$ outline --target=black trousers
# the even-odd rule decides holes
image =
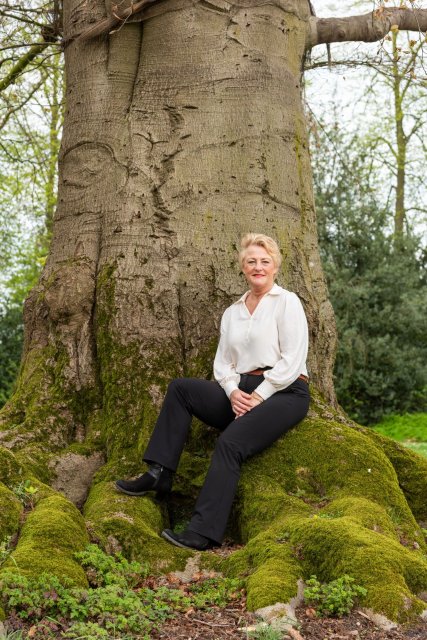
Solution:
[[[306,416],[309,405],[309,388],[307,383],[299,379],[284,390],[276,393],[246,414],[236,419],[227,396],[217,382],[190,378],[181,378],[172,381],[169,386],[155,427],[144,455],[144,461],[155,462],[175,471],[187,438],[193,416],[222,432],[217,440],[208,472],[199,496],[188,528],[221,544],[237,487],[242,463],[248,458],[262,451],[271,445]],[[260,376],[243,374],[238,388],[250,394],[261,382]]]

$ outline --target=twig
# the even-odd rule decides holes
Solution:
[[[228,624],[224,624],[210,623],[199,619],[193,618],[192,617],[192,621],[212,627],[226,627],[230,626]]]

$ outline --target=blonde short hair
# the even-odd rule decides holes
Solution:
[[[263,234],[251,233],[246,233],[241,240],[241,249],[239,253],[239,263],[241,268],[243,267],[243,263],[246,255],[247,250],[250,246],[255,245],[263,247],[273,260],[275,267],[279,269],[282,261],[282,257],[278,246],[275,240],[268,236]]]

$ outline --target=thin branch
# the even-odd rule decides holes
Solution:
[[[28,52],[25,55],[21,57],[4,79],[0,81],[0,92],[6,89],[9,85],[13,84],[16,80],[22,73],[25,69],[41,52],[49,46],[50,42],[43,42],[32,46]]]
[[[4,128],[7,123],[12,115],[20,110],[23,106],[29,102],[29,101],[38,90],[45,81],[43,77],[39,82],[34,85],[30,92],[26,95],[24,99],[13,107],[9,108],[1,121],[0,119],[0,132]]]
[[[383,136],[377,136],[375,139],[375,143],[382,142],[390,149],[390,151],[395,158],[397,159],[397,153],[393,147],[392,143]]]
[[[421,119],[417,121],[416,121],[414,125],[411,130],[406,137],[406,141],[409,142],[409,141],[414,134],[421,128],[424,126],[425,122]]]
[[[17,14],[11,13],[4,11],[1,12],[2,17],[6,17],[17,21],[21,23],[25,23],[31,25],[32,28],[36,27],[43,28],[46,24],[42,22],[38,22],[30,18],[24,17],[21,12]]]

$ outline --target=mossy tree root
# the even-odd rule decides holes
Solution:
[[[21,504],[12,491],[5,486],[1,481],[0,483],[0,543],[17,532],[19,528],[20,520],[23,508]]]
[[[61,495],[46,487],[46,497],[42,497],[28,516],[22,528],[17,547],[2,566],[0,572],[7,571],[17,572],[27,576],[37,576],[44,572],[70,582],[78,586],[87,586],[87,581],[83,570],[73,557],[75,552],[82,551],[89,541],[83,517],[74,505]]]
[[[427,607],[417,594],[427,589],[427,566],[424,536],[411,511],[400,487],[395,470],[378,442],[370,439],[360,430],[351,428],[342,422],[313,417],[308,419],[270,449],[247,464],[240,485],[239,527],[247,546],[224,562],[227,573],[247,575],[248,608],[255,609],[279,602],[288,602],[297,592],[297,579],[316,574],[320,580],[328,582],[348,573],[369,591],[362,604],[391,619],[402,621],[422,612]],[[421,478],[425,462],[410,454],[410,464],[418,465],[419,473],[412,472],[413,477]]]
[[[152,572],[167,572],[178,568],[182,569],[191,553],[168,544],[158,535],[167,521],[167,510],[165,505],[158,505],[151,497],[131,497],[120,493],[115,490],[112,482],[103,481],[93,486],[84,508],[84,515],[91,537],[99,542],[107,552],[123,552],[127,557],[146,564]]]

